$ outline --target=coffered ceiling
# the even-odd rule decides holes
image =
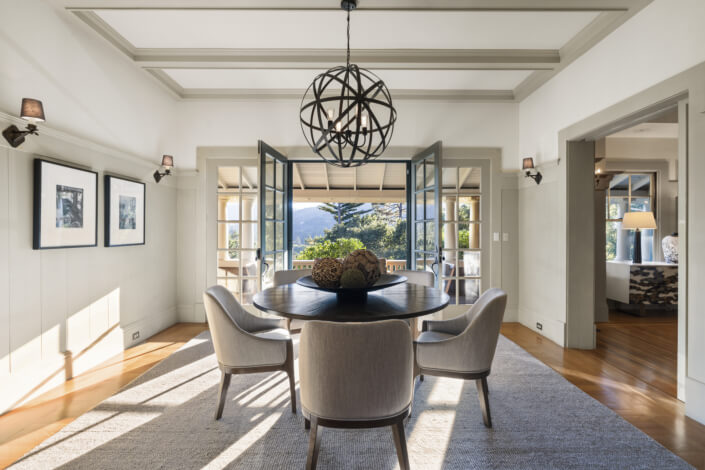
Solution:
[[[351,61],[374,71],[386,82],[394,98],[509,101],[522,99],[648,4],[651,0],[359,0],[359,8],[351,13]],[[316,74],[345,62],[345,16],[337,0],[62,0],[66,9],[76,15],[140,67],[156,78],[179,99],[225,98],[258,99],[271,97],[299,99]]]

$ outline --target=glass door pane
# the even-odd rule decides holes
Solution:
[[[441,217],[440,190],[440,176],[442,157],[441,153],[442,149],[441,143],[437,142],[412,158],[411,165],[411,231],[411,268],[415,270],[432,271],[438,279],[441,246],[439,229]]]
[[[272,286],[274,272],[289,269],[291,260],[288,236],[289,225],[290,187],[289,166],[285,156],[260,140],[259,144],[260,162],[260,184],[261,218],[262,222],[260,263],[262,280],[262,288],[267,288]]]
[[[443,168],[442,195],[441,201],[442,211],[441,245],[443,252],[441,274],[443,290],[450,295],[450,304],[473,304],[479,296],[482,288],[482,279],[486,274],[483,268],[484,249],[487,241],[483,239],[483,209],[485,201],[483,194],[484,180],[488,177],[484,166],[475,162],[463,160],[456,162],[446,159],[446,164],[455,166]]]
[[[256,252],[259,242],[257,235],[257,217],[252,218],[253,207],[259,209],[257,198],[256,187],[250,181],[247,175],[257,175],[257,167],[229,165],[217,167],[218,184],[217,189],[217,284],[224,286],[243,304],[250,304],[259,286],[259,268],[256,262]]]

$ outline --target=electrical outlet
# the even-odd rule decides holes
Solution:
[[[132,335],[132,340],[134,341],[138,339],[139,339],[140,335],[139,331],[135,331]]]
[[[542,330],[543,327],[541,323],[539,322],[536,323],[536,327],[538,330]]]

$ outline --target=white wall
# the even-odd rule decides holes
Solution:
[[[42,99],[48,124],[57,129],[158,162],[161,155],[160,139],[171,125],[175,100],[152,78],[70,13],[65,10],[56,2],[37,0],[1,0],[0,5],[0,110],[12,115],[18,116],[22,97]]]
[[[164,147],[178,155],[179,168],[196,168],[196,151],[199,146],[248,146],[255,148],[260,139],[286,152],[288,147],[307,146],[299,122],[299,100],[241,101],[218,101],[184,101],[177,104],[175,124],[166,140],[169,144]],[[518,133],[518,105],[513,103],[445,102],[400,100],[395,102],[399,117],[394,130],[391,146],[425,147],[440,139],[446,147],[493,147],[502,149],[502,156],[511,162],[517,159]]]
[[[656,0],[649,5],[520,103],[519,112],[519,154],[523,156],[534,156],[540,163],[557,159],[559,155],[558,142],[558,131],[699,63],[705,61],[705,30],[702,26],[705,19],[705,3],[701,0]],[[520,163],[518,159],[513,162],[508,161],[507,166],[519,167]]]
[[[149,181],[154,166],[124,159],[112,152],[102,152],[92,145],[81,146],[44,135],[30,139],[17,150],[0,143],[0,227],[0,381],[3,385],[0,397],[0,412],[61,382],[72,373],[78,374],[133,345],[132,332],[139,331],[140,341],[173,324],[176,318],[175,298],[176,276],[176,189],[165,184],[157,185]],[[98,246],[87,248],[32,250],[33,200],[33,160],[38,155],[57,159],[99,171],[98,202]],[[105,172],[146,181],[146,244],[142,246],[103,248],[103,176]],[[0,125],[3,129],[9,122],[0,118]]]
[[[705,208],[697,202],[705,200],[705,188],[696,182],[705,177],[704,142],[705,108],[705,66],[685,72],[705,61],[705,30],[701,27],[705,16],[705,2],[698,0],[656,0],[522,102],[519,111],[519,156],[535,156],[539,163],[555,162],[566,150],[559,147],[559,132],[578,123],[588,131],[584,120],[598,124],[603,113],[625,112],[621,117],[661,100],[665,100],[683,91],[689,92],[690,112],[690,158],[688,172],[691,183],[687,195],[690,202],[689,225],[688,332],[686,413],[705,423],[705,362],[699,359],[705,356],[705,298],[701,288],[705,283],[705,244],[700,236],[705,228]],[[554,183],[539,186],[525,185],[520,191],[520,296],[519,315],[522,322],[531,327],[537,315],[538,297],[543,300],[541,313],[560,323],[566,319],[566,215],[564,202],[567,196],[565,162],[560,162]],[[554,269],[544,270],[549,255]],[[655,99],[650,103],[644,103],[642,97]],[[664,81],[677,75],[674,81]],[[512,165],[518,167],[518,158]]]

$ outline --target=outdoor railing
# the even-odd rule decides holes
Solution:
[[[386,260],[386,266],[387,272],[394,272],[394,271],[406,269],[406,260]],[[293,269],[312,269],[315,260],[293,260]]]

